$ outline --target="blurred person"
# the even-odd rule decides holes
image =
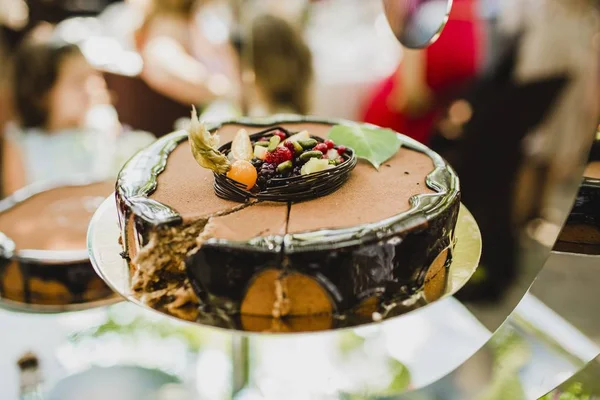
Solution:
[[[127,50],[136,50],[135,39],[136,31],[140,28],[144,21],[148,8],[150,5],[150,0],[125,0],[111,3],[96,17],[102,26],[102,30],[106,35],[116,39],[123,48]]]
[[[19,30],[24,28],[27,24],[29,20],[29,9],[26,0],[0,0],[0,24],[14,30]]]
[[[244,114],[256,117],[262,117],[280,113],[309,114],[311,109],[311,89],[313,77],[313,61],[311,52],[304,40],[298,25],[284,17],[275,16],[271,14],[261,14],[252,18],[251,28],[248,36],[233,36],[233,42],[238,54],[245,78],[243,88],[242,109],[233,104],[225,102],[216,102],[205,109],[201,116],[202,120],[221,120],[239,117]],[[186,128],[187,120],[176,123],[179,128]]]
[[[136,141],[123,134],[114,110],[108,103],[103,79],[100,74],[91,67],[76,45],[43,41],[26,41],[15,53],[13,67],[12,98],[17,119],[16,123],[10,125],[5,129],[2,170],[4,194],[9,194],[25,185],[41,181],[62,180],[74,176],[84,176],[96,179],[107,179],[113,177],[123,161],[133,150],[149,143],[153,138],[148,134],[136,134]]]
[[[482,76],[462,105],[463,112],[450,111],[460,128],[454,149],[453,165],[461,179],[461,199],[478,221],[484,245],[477,279],[472,280],[458,295],[461,299],[494,301],[505,300],[495,304],[500,319],[515,307],[517,296],[509,289],[515,285],[529,284],[547,256],[573,204],[597,125],[600,108],[599,86],[600,36],[600,10],[597,3],[586,0],[508,0],[503,2],[498,25],[511,51],[502,56],[495,68]],[[465,113],[467,103],[472,110]]]
[[[362,119],[366,122],[393,129],[424,143],[429,141],[431,132],[439,112],[444,109],[445,102],[457,92],[475,76],[482,61],[484,38],[484,24],[478,20],[477,0],[454,0],[453,6],[448,22],[437,41],[423,50],[404,49],[402,61],[394,74],[383,81],[376,89],[364,109]]]
[[[136,47],[141,54],[144,64],[141,76],[154,90],[183,104],[193,104],[201,107],[219,98],[237,99],[238,89],[238,76],[234,54],[228,44],[212,43],[195,24],[195,16],[200,7],[206,5],[211,0],[152,0],[148,5],[144,21],[135,34]]]
[[[9,62],[5,62],[10,59],[12,51],[12,41],[9,37],[12,33],[23,30],[28,23],[28,14],[29,10],[27,4],[24,0],[0,0],[0,131],[2,133],[4,125],[7,121],[10,113],[9,98]]]
[[[515,223],[522,224],[535,217],[543,217],[559,225],[563,223],[552,214],[561,215],[555,211],[561,208],[561,189],[571,184],[579,185],[578,177],[580,177],[596,132],[597,123],[600,117],[600,99],[598,95],[600,87],[600,3],[587,0],[540,0],[524,2],[516,0],[502,1],[500,27],[509,36],[524,31],[522,43],[519,49],[519,64],[514,77],[518,82],[526,83],[560,74],[568,76],[569,82],[545,121],[527,134],[521,146],[526,159],[516,183],[520,196],[515,199]]]
[[[0,188],[2,188],[2,173],[1,175],[3,160],[3,141],[2,133],[9,118],[10,111],[9,92],[7,83],[8,81],[7,77],[8,73],[6,66],[6,63],[0,63]],[[8,60],[8,49],[1,31],[0,34],[0,60]]]
[[[248,114],[256,116],[261,116],[279,113],[286,113],[307,114],[310,110],[310,89],[313,76],[312,55],[300,32],[285,19],[271,15],[263,15],[255,18],[252,25],[251,36],[251,59],[249,68],[253,77],[252,84],[247,90]]]

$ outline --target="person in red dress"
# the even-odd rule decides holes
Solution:
[[[426,49],[420,50],[404,49],[403,58],[395,73],[378,85],[363,111],[362,121],[393,129],[426,144],[436,119],[450,98],[475,75],[482,59],[484,31],[484,22],[479,20],[476,0],[455,0],[447,24],[438,40]]]

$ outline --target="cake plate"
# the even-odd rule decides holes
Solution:
[[[109,197],[99,207],[91,220],[88,232],[88,247],[90,260],[97,273],[107,284],[112,289],[126,299],[145,308],[150,309],[176,319],[197,324],[203,326],[209,326],[229,330],[233,328],[223,326],[222,322],[216,319],[204,319],[200,321],[178,317],[151,307],[142,301],[135,292],[131,290],[130,271],[127,263],[121,256],[122,248],[119,242],[120,230],[118,226],[116,205],[114,197]],[[455,246],[451,264],[447,270],[448,277],[446,286],[433,283],[430,289],[429,301],[425,300],[421,292],[420,297],[407,307],[399,307],[401,311],[395,310],[389,314],[389,319],[396,319],[424,306],[453,295],[467,283],[477,268],[482,248],[481,235],[475,219],[465,206],[461,204],[455,234]],[[368,322],[363,321],[351,322],[337,328],[313,329],[308,330],[332,330],[376,323],[369,318]]]

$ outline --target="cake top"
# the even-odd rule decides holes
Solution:
[[[17,250],[84,250],[86,246],[86,239],[88,224],[93,214],[99,205],[114,189],[114,183],[102,182],[81,186],[66,186],[43,191],[13,205],[0,213],[0,231],[13,241]],[[10,198],[3,201],[11,201]]]
[[[162,138],[126,166],[119,179],[119,191],[137,215],[154,224],[166,223],[176,219],[184,223],[206,218],[219,225],[212,238],[234,241],[247,241],[251,238],[292,234],[302,242],[308,241],[303,235],[315,231],[330,230],[334,232],[367,228],[367,224],[376,224],[389,223],[388,228],[406,216],[420,215],[422,224],[426,212],[434,211],[458,193],[458,179],[442,158],[424,146],[401,135],[402,147],[378,168],[361,159],[350,173],[347,181],[332,193],[311,200],[257,206],[251,198],[247,206],[232,212],[241,203],[221,198],[215,194],[215,173],[210,169],[201,167],[193,154],[186,131],[179,131]],[[221,143],[230,143],[243,128],[249,136],[276,126],[294,134],[306,130],[312,137],[327,138],[333,126],[345,121],[324,121],[316,118],[293,116],[277,116],[270,120],[237,120],[209,126],[209,131],[219,134]],[[320,241],[329,239],[321,235]]]
[[[426,155],[406,148],[402,148],[377,171],[365,162],[360,162],[352,173],[348,181],[336,193],[310,201],[298,203],[292,205],[288,223],[288,233],[296,233],[326,229],[338,229],[373,223],[387,219],[410,209],[410,198],[415,195],[435,193],[426,185],[426,178],[434,169],[433,160]]]
[[[380,207],[376,204],[367,214],[374,213],[374,219],[358,215],[354,218],[348,218],[345,227],[363,222],[372,222],[389,217],[410,208],[409,198],[416,194],[433,193],[426,185],[426,176],[433,171],[433,160],[425,154],[406,148],[401,148],[396,155],[382,166],[378,171],[366,162],[360,161],[346,184],[342,186],[343,194],[334,193],[325,197],[305,202],[307,207],[313,207],[315,202],[332,203],[351,196],[348,207],[361,209],[368,203],[370,198],[385,195],[386,200],[392,203],[393,207]],[[185,221],[191,220],[235,207],[236,203],[217,197],[212,189],[214,182],[213,171],[199,167],[191,152],[187,141],[180,142],[170,155],[164,171],[158,176],[156,190],[149,196],[154,200],[167,205],[177,211]],[[312,135],[326,138],[331,124],[298,123],[280,125],[291,131],[308,131]],[[250,135],[265,128],[253,127],[237,124],[226,124],[218,130],[222,142],[231,141],[239,129],[246,129]],[[393,181],[393,185],[385,184]]]
[[[214,182],[214,175],[212,170],[200,167],[191,152],[189,142],[185,140],[177,145],[169,157],[165,169],[158,177],[155,191],[151,194],[150,198],[168,206],[175,210],[180,214],[184,221],[188,221],[228,209],[235,206],[236,202],[223,199],[215,195],[213,188]],[[216,131],[220,137],[221,143],[231,142],[240,129],[244,129],[251,135],[265,129],[265,126],[251,126],[239,124],[226,124]],[[280,126],[291,131],[297,132],[306,131],[312,135],[325,137],[331,126],[330,124],[307,123],[295,123],[293,124],[281,124]],[[186,171],[185,175],[180,171]]]
[[[287,204],[272,202],[263,202],[253,204],[239,211],[225,215],[211,218],[203,231],[210,237],[232,241],[246,241],[256,237],[265,236],[283,236],[287,231],[287,219],[288,209]]]

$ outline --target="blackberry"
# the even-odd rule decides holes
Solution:
[[[295,166],[293,170],[292,175],[296,176],[301,174],[301,167],[299,166]]]
[[[276,166],[273,164],[267,163],[263,163],[259,172],[259,177],[263,177],[267,180],[271,179],[275,174],[276,172]]]
[[[264,162],[261,160],[257,158],[253,158],[250,162],[257,170],[257,171],[261,171],[260,170]]]
[[[261,171],[263,172],[274,171],[276,170],[276,166],[274,164],[268,163],[263,163],[261,167]]]

